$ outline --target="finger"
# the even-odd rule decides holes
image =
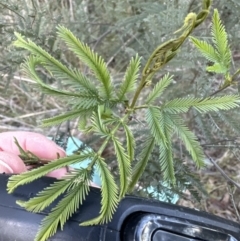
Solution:
[[[19,173],[27,171],[27,169],[22,160],[16,155],[15,154],[4,151],[0,151],[0,173],[4,173],[2,172],[9,173]]]
[[[14,154],[3,151],[0,151],[0,173],[7,173],[12,174],[10,173],[18,174],[27,171],[28,167],[26,166],[25,165],[19,156],[18,156]],[[56,170],[55,170],[47,174],[47,176],[51,177],[60,178],[64,176],[67,172],[67,168],[61,168]]]
[[[58,156],[62,157],[66,156],[65,151],[52,141],[45,137],[44,135],[37,133],[29,132],[17,131],[15,132],[8,132],[0,133],[0,150],[5,151],[19,155],[20,153],[19,149],[15,143],[14,137],[16,138],[19,144],[22,148],[25,151],[29,151],[40,158],[41,159],[49,160],[53,160],[57,158]]]

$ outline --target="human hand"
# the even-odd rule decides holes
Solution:
[[[24,164],[23,160],[19,157],[20,153],[19,149],[15,142],[14,137],[15,137],[20,145],[24,151],[29,151],[41,159],[48,160],[50,161],[55,160],[59,157],[66,157],[65,151],[52,141],[47,138],[41,134],[37,133],[20,131],[15,132],[6,132],[0,133],[0,173],[14,173],[16,174],[24,172],[28,170],[27,166]],[[59,178],[67,173],[67,168],[63,168],[50,172],[47,176]]]

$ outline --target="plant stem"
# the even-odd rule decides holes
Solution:
[[[142,78],[138,87],[133,98],[132,102],[130,106],[130,110],[131,109],[134,107],[139,96],[146,83],[146,78],[147,80],[148,75],[146,76],[142,76]]]
[[[125,114],[121,120],[115,127],[111,132],[111,134],[107,136],[107,137],[104,141],[100,148],[99,149],[97,153],[97,155],[101,156],[109,141],[115,133],[119,128],[120,124],[124,122],[129,116],[132,113],[130,112],[129,112]]]
[[[240,74],[240,69],[239,69],[233,74],[232,79],[233,82],[235,78],[236,77],[238,77],[236,76]]]
[[[144,109],[148,107],[148,105],[142,105],[140,106],[134,107],[134,110],[140,109]]]

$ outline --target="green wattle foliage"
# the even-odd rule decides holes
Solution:
[[[102,183],[101,192],[102,196],[100,213],[98,217],[80,224],[83,225],[91,225],[109,222],[117,207],[119,202],[127,193],[131,193],[137,184],[154,152],[158,150],[159,169],[165,180],[175,186],[176,182],[173,140],[175,134],[182,142],[194,163],[199,168],[204,165],[204,152],[196,136],[185,123],[181,114],[193,110],[200,113],[217,112],[239,107],[240,98],[236,95],[210,96],[203,98],[197,98],[193,96],[186,96],[169,100],[161,98],[167,88],[171,88],[174,77],[169,74],[164,75],[151,89],[145,89],[152,84],[152,77],[165,66],[177,53],[184,42],[196,27],[200,25],[208,15],[211,1],[203,0],[203,8],[198,14],[190,13],[186,16],[183,27],[176,32],[179,36],[160,45],[152,54],[140,74],[141,64],[138,54],[130,60],[128,67],[120,85],[115,84],[104,60],[87,45],[83,43],[69,30],[62,26],[58,26],[58,36],[89,70],[86,75],[77,70],[63,64],[29,39],[27,41],[21,34],[16,33],[17,40],[13,43],[16,47],[26,49],[31,53],[23,65],[23,70],[28,77],[35,81],[44,93],[66,99],[69,111],[44,121],[43,126],[56,125],[68,120],[79,118],[80,130],[90,135],[98,135],[103,142],[97,151],[80,152],[74,155],[56,160],[41,167],[22,174],[11,177],[8,183],[8,193],[13,192],[18,186],[23,185],[43,176],[50,171],[89,159],[88,167],[72,171],[64,177],[38,193],[37,196],[25,202],[19,200],[18,204],[30,211],[35,212],[42,211],[61,195],[65,194],[50,213],[42,222],[35,241],[43,241],[55,234],[59,224],[62,229],[67,220],[81,205],[89,191],[89,183],[92,179],[92,171],[95,166],[100,174]],[[213,62],[212,70],[217,73],[223,73],[228,76],[230,52],[227,41],[225,29],[219,20],[217,10],[214,11],[212,34],[214,41],[214,46],[194,38],[191,38],[203,55]],[[144,147],[140,153],[136,152],[136,138],[137,130],[132,128],[131,121],[135,115],[142,112],[146,113],[141,121],[146,129],[143,138],[145,142]],[[119,178],[116,180],[102,155],[108,145],[112,145],[118,165]],[[69,89],[65,90],[59,89],[45,83],[38,70],[43,70],[54,78],[68,85]],[[139,104],[139,98],[143,92],[150,90],[146,98]],[[220,58],[224,58],[222,62],[219,62]],[[117,111],[119,107],[123,111]],[[123,136],[126,141],[122,141]]]
[[[231,64],[232,56],[230,47],[228,43],[228,37],[224,26],[222,23],[217,9],[214,9],[214,13],[212,19],[212,29],[211,27],[212,42],[211,44],[205,41],[200,40],[194,37],[190,37],[191,41],[206,59],[210,61],[213,64],[207,67],[207,71],[219,74],[222,74],[224,79],[224,83],[220,86],[220,90],[228,87],[232,84],[234,84],[234,77],[238,74],[240,70],[238,70],[231,76]]]

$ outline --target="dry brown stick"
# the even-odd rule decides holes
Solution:
[[[222,175],[227,181],[235,186],[240,190],[240,185],[229,177],[216,162],[206,153],[205,154],[208,158],[209,160],[216,168]]]
[[[234,195],[235,189],[233,192],[233,188],[236,188],[231,185],[229,185],[227,186],[229,194],[231,198],[231,201],[237,217],[239,222],[240,220],[240,216],[234,200],[233,193]]]

